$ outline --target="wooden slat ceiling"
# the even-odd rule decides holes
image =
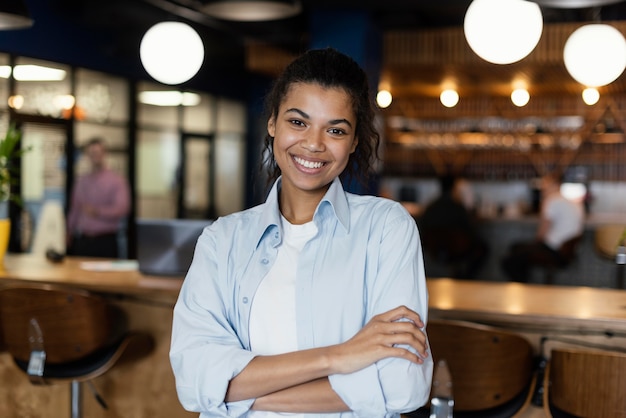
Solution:
[[[463,106],[478,107],[486,112],[485,103],[495,103],[508,100],[515,80],[521,79],[526,81],[532,102],[538,103],[547,101],[568,98],[580,98],[583,87],[567,73],[562,56],[563,47],[570,34],[584,23],[553,23],[545,25],[540,42],[530,55],[517,63],[502,65],[491,64],[479,58],[468,46],[461,27],[423,30],[401,30],[387,31],[384,36],[383,62],[379,86],[389,89],[395,97],[392,105],[383,112],[388,116],[399,115],[407,117],[446,117],[446,115],[464,113]],[[254,44],[247,48],[248,69],[270,75],[275,75],[293,58],[292,54],[270,47]],[[461,98],[458,109],[452,112],[439,104],[439,95],[445,83],[453,80]],[[599,89],[603,96],[624,94],[626,90],[626,76],[622,75],[615,82]],[[609,23],[626,35],[626,21],[614,21]]]

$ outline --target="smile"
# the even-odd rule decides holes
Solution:
[[[314,162],[310,161],[297,157],[294,156],[293,158],[296,163],[306,168],[313,169],[321,168],[325,163],[321,162]]]

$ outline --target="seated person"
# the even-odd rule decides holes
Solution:
[[[556,175],[547,175],[541,179],[541,204],[539,225],[535,241],[514,243],[502,261],[501,266],[507,276],[514,281],[527,282],[529,277],[530,271],[533,265],[563,265],[567,263],[561,250],[564,244],[574,242],[582,235],[584,224],[584,209],[582,205],[567,199],[560,193],[561,179]]]
[[[440,179],[441,195],[428,205],[417,221],[425,252],[436,261],[445,264],[449,264],[452,269],[451,277],[466,279],[475,278],[486,260],[488,253],[488,246],[475,230],[473,217],[467,209],[459,200],[455,191],[456,177],[446,176]]]

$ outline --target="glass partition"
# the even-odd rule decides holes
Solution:
[[[128,83],[125,79],[94,71],[83,69],[76,69],[76,82],[75,93],[76,97],[75,118],[82,121],[87,121],[101,123],[118,123],[127,124],[129,119],[129,87]]]
[[[0,54],[0,109],[7,109],[9,96],[9,79],[11,71],[9,57],[7,54]],[[5,128],[1,131],[3,132],[7,129]]]
[[[51,62],[19,57],[13,70],[13,76],[15,80],[16,96],[19,100],[14,107],[22,113],[32,114],[58,118],[69,118],[74,104],[72,93],[70,70],[69,66]]]

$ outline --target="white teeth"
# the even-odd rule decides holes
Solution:
[[[322,162],[314,162],[308,161],[294,156],[294,160],[299,164],[305,167],[305,168],[316,169],[322,167],[324,163]]]

